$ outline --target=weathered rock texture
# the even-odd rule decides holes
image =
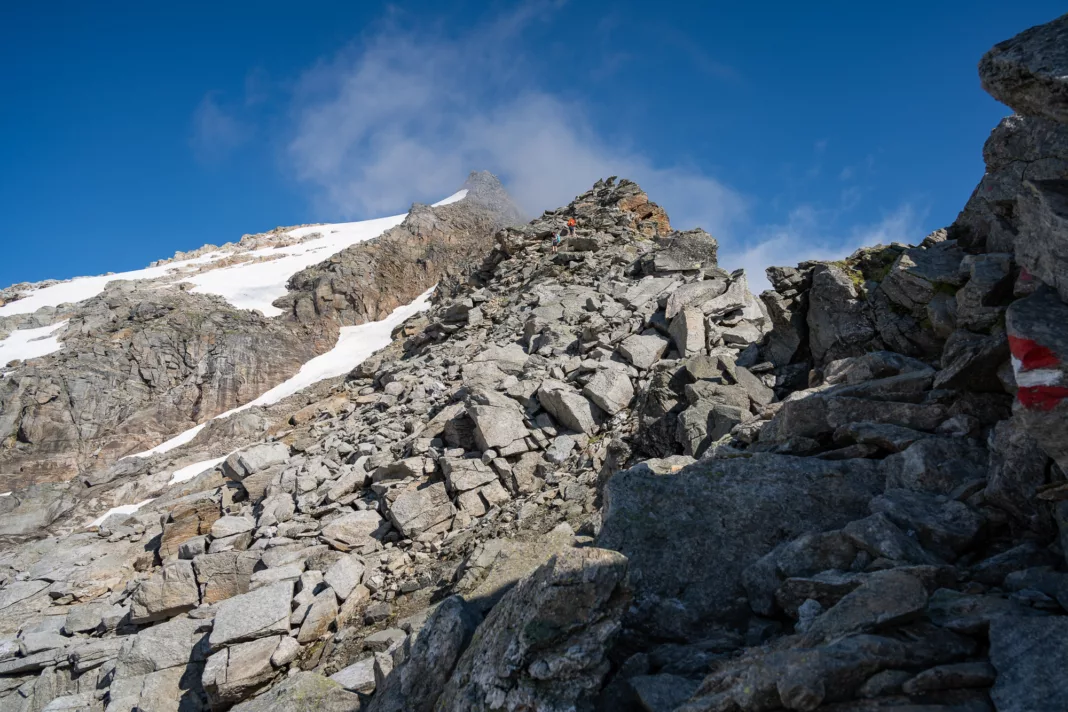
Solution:
[[[1068,308],[1060,291],[1065,233],[1054,196],[1068,176],[1055,154],[1068,132],[1057,104],[1064,66],[1062,19],[1000,45],[981,67],[984,86],[1025,115],[1002,123],[987,146],[988,176],[955,225],[911,245],[867,247],[844,260],[769,269],[774,290],[754,299],[743,273],[719,269],[715,239],[701,230],[678,233],[636,184],[611,178],[527,225],[502,228],[479,265],[442,276],[431,309],[396,328],[393,343],[338,381],[214,431],[223,441],[196,440],[157,460],[118,465],[70,483],[34,485],[0,501],[0,707],[16,709],[298,709],[726,712],[915,710],[947,712],[1065,708],[1068,605],[1068,482],[1066,478]],[[115,514],[88,532],[81,525],[106,507],[152,499],[132,515]],[[547,239],[574,216],[577,232],[554,253]],[[192,462],[205,471],[171,485],[169,469]],[[353,315],[377,310],[372,299],[338,312]]]
[[[414,204],[402,224],[385,232],[382,236],[347,248],[325,262],[297,273],[289,281],[290,294],[275,303],[290,313],[290,318],[301,323],[320,324],[325,320],[342,326],[380,320],[396,308],[408,303],[442,280],[461,279],[480,265],[492,244],[491,237],[501,228],[521,222],[523,216],[494,176],[483,172],[472,174],[463,187],[468,192],[461,201],[437,207]]]

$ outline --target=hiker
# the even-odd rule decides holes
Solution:
[[[557,254],[559,246],[562,241],[562,236],[563,230],[553,233],[551,245],[553,246],[551,250],[553,254]]]
[[[574,217],[570,217],[567,222],[567,228],[569,235],[573,237],[575,235],[576,221]]]

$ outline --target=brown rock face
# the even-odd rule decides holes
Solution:
[[[479,266],[494,245],[493,235],[502,228],[521,221],[521,215],[495,177],[487,173],[473,173],[464,186],[469,193],[459,202],[437,207],[415,204],[402,224],[385,232],[378,238],[349,247],[323,263],[306,269],[292,277],[289,284],[290,294],[275,302],[275,306],[288,311],[288,318],[304,324],[317,324],[325,330],[383,319],[396,308],[410,302],[444,278],[462,278]]]

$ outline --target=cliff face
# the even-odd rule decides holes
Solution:
[[[296,276],[282,316],[246,333],[323,333],[390,308],[370,286],[416,280],[405,299],[437,280],[431,307],[398,323],[391,342],[347,375],[277,404],[220,419],[184,445],[69,482],[34,485],[0,499],[0,703],[15,709],[321,709],[389,711],[494,710],[727,712],[789,710],[1039,710],[1068,708],[1064,671],[1068,658],[1068,405],[1068,304],[1062,287],[1068,229],[1060,195],[1068,173],[1054,154],[1068,132],[1061,105],[1067,71],[1068,15],[997,46],[979,65],[985,87],[1022,114],[1003,121],[987,144],[988,174],[954,225],[910,245],[872,246],[842,260],[768,269],[774,290],[754,298],[743,274],[719,268],[715,238],[699,230],[679,233],[634,182],[610,179],[527,224],[503,227],[481,251],[463,234],[494,223],[478,209],[418,208],[392,232]],[[553,252],[547,239],[574,216],[578,233]],[[438,268],[404,262],[440,254]],[[87,526],[114,505],[133,505]]]
[[[347,248],[324,263],[311,267],[293,276],[289,284],[290,293],[275,304],[286,311],[290,319],[301,324],[315,324],[322,328],[358,324],[382,319],[399,306],[407,304],[440,281],[464,277],[482,262],[492,243],[492,235],[502,228],[522,221],[522,215],[494,176],[484,172],[472,174],[464,185],[466,196],[458,202],[436,207],[415,204],[401,224],[387,231],[379,238]]]

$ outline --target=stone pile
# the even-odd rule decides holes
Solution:
[[[716,240],[702,231],[678,232],[634,182],[612,178],[525,226],[502,228],[477,269],[444,275],[431,310],[399,326],[392,345],[364,362],[336,386],[190,481],[170,486],[132,515],[112,515],[94,531],[71,531],[5,548],[0,565],[0,708],[21,710],[296,709],[720,712],[919,710],[926,712],[1068,709],[1068,509],[1066,387],[1068,309],[1061,279],[1068,233],[1057,196],[1068,172],[1056,154],[1068,134],[1061,99],[1068,70],[1068,15],[996,47],[980,64],[984,86],[1020,113],[1002,123],[987,145],[988,175],[955,224],[918,244],[869,247],[844,260],[769,269],[774,290],[754,299],[743,274],[718,267]],[[136,492],[146,473],[134,466],[85,484],[86,492]],[[553,254],[548,238],[572,216],[579,229]]]

